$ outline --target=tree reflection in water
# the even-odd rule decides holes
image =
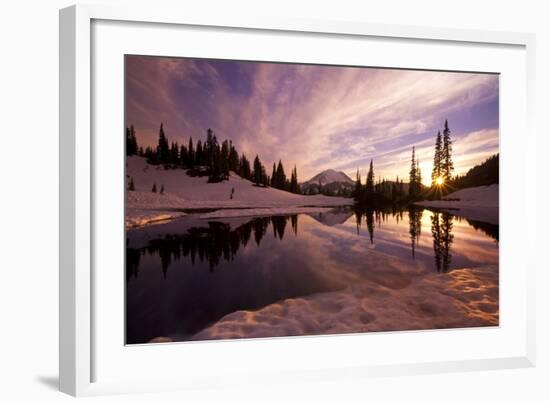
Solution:
[[[431,230],[433,239],[434,259],[436,268],[438,272],[447,272],[451,264],[452,255],[451,252],[451,248],[454,237],[452,233],[453,225],[453,218],[450,214],[437,211],[434,211],[431,217]]]
[[[490,237],[494,239],[497,244],[499,240],[499,226],[494,224],[483,222],[471,220],[465,218],[460,216],[454,216],[454,219],[459,222],[465,221],[477,231],[479,230]]]
[[[415,207],[411,207],[408,209],[409,221],[409,230],[411,245],[412,258],[415,259],[416,254],[415,252],[417,247],[419,243],[419,239],[421,234],[421,223],[422,219],[423,209]]]
[[[139,271],[140,260],[142,251],[138,249],[128,248],[127,246],[126,251],[126,278],[127,282],[132,278],[137,279]]]
[[[298,215],[296,214],[297,215],[292,215],[290,218],[291,222],[291,226],[293,231],[296,237],[298,234]]]
[[[283,239],[287,221],[288,218],[289,220],[289,216],[271,216],[271,221],[273,229],[273,233],[275,237],[277,237],[281,240]]]
[[[282,241],[288,226],[297,237],[299,214],[288,216],[273,216],[256,218],[234,229],[229,224],[210,220],[207,227],[194,227],[181,234],[167,234],[160,238],[150,240],[145,248],[137,249],[126,247],[126,280],[137,279],[139,272],[140,259],[144,254],[155,255],[159,257],[164,278],[167,278],[169,268],[172,263],[186,257],[194,264],[198,261],[207,263],[211,272],[215,272],[215,267],[223,260],[231,263],[241,247],[245,248],[253,238],[258,247],[267,233],[270,225],[274,237]],[[396,224],[404,220],[404,213],[408,213],[409,234],[412,259],[416,258],[419,247],[422,225],[423,209],[418,207],[410,207],[406,209],[380,209],[356,207],[342,211],[343,221],[337,224],[343,224],[351,214],[355,214],[356,234],[361,235],[362,222],[366,223],[370,245],[375,243],[375,224],[380,227],[393,218]],[[476,230],[480,230],[494,239],[498,244],[498,226],[472,221],[440,211],[430,211],[431,231],[433,243],[433,254],[435,269],[439,272],[446,272],[450,269],[452,257],[453,232],[453,219],[459,221],[465,220]]]
[[[255,242],[259,247],[271,223],[274,237],[282,240],[289,220],[292,231],[297,237],[298,233],[298,215],[292,216],[276,216],[256,218],[249,222],[244,224],[233,230],[229,224],[225,223],[210,221],[207,227],[192,227],[186,233],[178,234],[167,234],[160,238],[150,240],[147,246],[141,249],[135,249],[127,247],[126,258],[126,277],[127,281],[138,276],[140,259],[142,254],[159,255],[164,278],[167,278],[169,266],[183,257],[190,259],[192,264],[197,260],[208,263],[211,272],[214,272],[216,266],[223,260],[231,262],[241,247],[246,247],[253,234]]]
[[[452,254],[451,250],[454,238],[453,231],[453,218],[460,222],[466,220],[470,226],[477,230],[480,230],[494,239],[498,244],[498,226],[492,224],[474,221],[439,211],[432,211],[431,222],[431,230],[433,243],[434,259],[434,263],[435,269],[439,272],[446,272],[450,269],[452,258]],[[368,208],[367,209],[355,208],[354,210],[357,234],[360,234],[362,222],[366,221],[370,242],[374,244],[374,229],[375,223],[380,227],[391,215],[395,220],[397,225],[402,218],[405,210],[408,215],[410,244],[412,258],[415,259],[422,231],[422,220],[424,209],[419,207],[412,206],[406,209],[380,209],[376,210]]]
[[[374,230],[375,214],[375,210],[371,208],[366,208],[354,207],[354,211],[356,222],[357,234],[360,235],[361,224],[364,215],[365,218],[369,235],[370,243],[374,245]],[[377,219],[378,221],[378,216]]]

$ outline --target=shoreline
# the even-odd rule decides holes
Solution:
[[[420,201],[413,204],[429,210],[446,212],[453,215],[465,218],[469,220],[492,224],[495,225],[499,225],[499,207],[483,207],[479,206],[475,207],[470,207],[458,204],[459,205],[449,205],[450,201],[439,203],[437,203],[442,201]]]
[[[499,184],[492,184],[494,185],[467,188],[456,191],[447,195],[440,200],[424,201],[415,202],[414,204],[425,208],[444,211],[454,215],[481,222],[499,225]]]
[[[195,209],[201,211],[196,213],[178,210],[160,209],[143,209],[131,208],[126,210],[125,223],[125,227],[126,231],[138,229],[152,225],[163,224],[185,216],[193,215],[197,217],[201,220],[215,220],[231,218],[281,216],[298,214],[319,213],[331,212],[335,207],[350,205],[341,205],[337,206],[316,207],[306,206],[269,207],[237,208],[211,208]]]

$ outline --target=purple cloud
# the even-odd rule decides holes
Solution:
[[[448,118],[454,143],[456,172],[461,173],[490,155],[498,152],[498,75],[486,74],[422,71],[249,62],[238,61],[126,56],[126,122],[135,126],[140,144],[153,146],[156,142],[161,121],[171,141],[187,142],[191,135],[195,140],[205,137],[206,128],[212,128],[220,139],[231,138],[239,150],[252,158],[257,153],[267,167],[281,158],[288,170],[297,165],[300,180],[305,180],[327,168],[341,169],[353,177],[358,167],[364,176],[368,164],[373,157],[376,175],[388,178],[407,177],[411,146],[416,146],[425,179],[430,175],[433,144],[437,131],[442,129],[444,120]]]

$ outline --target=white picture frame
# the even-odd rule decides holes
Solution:
[[[104,151],[94,140],[94,90],[92,82],[95,71],[94,48],[104,42],[93,42],[94,22],[101,21],[153,24],[164,27],[173,26],[283,33],[287,35],[302,34],[347,38],[383,38],[388,41],[401,40],[425,41],[439,45],[488,46],[518,49],[516,56],[525,75],[518,88],[525,96],[519,100],[525,108],[518,122],[525,129],[521,146],[513,146],[515,139],[508,134],[500,134],[510,144],[505,148],[522,162],[515,174],[523,180],[523,185],[532,185],[534,178],[525,173],[535,166],[533,121],[535,76],[534,71],[535,35],[520,33],[492,32],[407,26],[370,24],[365,22],[304,20],[263,17],[249,15],[238,19],[188,13],[185,9],[169,10],[152,7],[117,8],[95,5],[79,5],[60,10],[60,298],[60,391],[76,396],[100,394],[204,388],[245,383],[250,380],[258,382],[290,382],[298,380],[322,380],[344,378],[358,379],[362,377],[524,367],[535,365],[534,276],[536,261],[529,255],[519,267],[526,276],[515,282],[521,289],[515,296],[522,307],[518,313],[522,333],[514,336],[514,352],[473,353],[462,359],[422,361],[411,357],[408,362],[385,361],[383,357],[374,363],[342,363],[331,368],[330,347],[336,345],[339,335],[326,339],[327,359],[324,365],[294,369],[248,369],[240,382],[222,370],[206,376],[201,370],[187,372],[185,380],[175,377],[165,378],[160,374],[148,381],[134,380],[123,375],[99,380],[95,360],[98,350],[95,327],[99,318],[94,303],[94,293],[100,281],[94,273],[95,263],[100,260],[94,252],[94,234],[97,230],[97,220],[95,192],[96,156]],[[265,339],[235,343],[240,352],[247,347],[256,350],[270,348],[292,347],[291,341]],[[193,351],[189,348],[183,350],[196,357],[202,352],[231,352],[212,342],[206,342]],[[517,248],[505,251],[535,255],[526,241],[519,241]],[[526,224],[534,224],[536,212],[533,207],[525,207]],[[146,347],[149,354],[160,353],[166,358],[166,345]],[[514,207],[527,206],[524,194],[508,201]],[[474,331],[463,330],[451,335],[468,339]],[[361,337],[339,337],[351,342],[364,341]],[[311,351],[319,348],[318,340],[310,339]],[[501,207],[501,220],[506,223],[507,207]],[[510,97],[511,93],[503,90],[502,97]],[[377,334],[373,339],[395,334]],[[509,241],[520,234],[508,234]],[[429,335],[437,337],[439,332],[433,330]],[[504,153],[501,163],[506,163],[507,157]],[[122,175],[118,181],[122,187]]]

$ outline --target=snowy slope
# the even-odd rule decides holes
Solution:
[[[474,220],[486,222],[494,224],[499,224],[499,184],[468,188],[462,189],[449,194],[441,200],[435,201],[425,201],[417,202],[418,205],[440,209],[448,210],[450,213]]]
[[[294,194],[268,187],[264,188],[255,186],[251,182],[231,173],[229,180],[218,183],[207,183],[207,177],[191,177],[186,174],[186,170],[180,169],[166,169],[162,166],[149,165],[144,158],[137,156],[127,157],[127,180],[133,179],[135,191],[127,191],[126,205],[129,217],[138,210],[172,210],[177,209],[264,208],[310,206],[332,206],[353,204],[353,200],[344,198],[319,195],[309,196]],[[163,185],[165,194],[152,193],[152,188],[155,183],[158,191]]]

